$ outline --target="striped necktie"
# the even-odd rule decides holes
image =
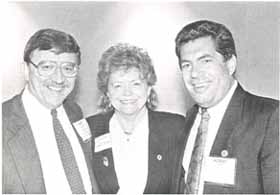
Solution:
[[[53,122],[53,126],[55,134],[55,136],[61,159],[67,179],[73,194],[84,194],[86,193],[84,187],[80,173],[77,164],[72,148],[70,142],[67,137],[60,122],[57,117],[57,112],[54,108],[54,110],[51,110],[51,113]]]
[[[201,171],[204,150],[207,136],[208,124],[210,117],[208,113],[206,108],[202,108],[201,111],[201,119],[200,123],[196,137],[194,147],[193,149],[191,158],[186,182],[185,193],[198,194],[198,193]]]

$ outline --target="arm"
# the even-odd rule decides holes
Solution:
[[[274,112],[270,116],[267,124],[266,133],[262,147],[262,149],[260,155],[261,171],[264,193],[275,194],[273,193],[279,194],[279,108],[278,105]]]

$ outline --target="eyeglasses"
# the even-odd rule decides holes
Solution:
[[[36,68],[37,68],[39,75],[46,77],[52,75],[57,70],[58,66],[59,66],[57,62],[51,61],[43,61],[38,63],[40,64],[37,65],[30,60],[28,61]],[[62,71],[62,74],[66,77],[74,77],[77,75],[79,67],[78,65],[70,62],[64,62],[60,64],[60,67]]]

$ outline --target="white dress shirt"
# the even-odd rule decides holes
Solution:
[[[112,147],[114,163],[116,173],[120,189],[119,188],[118,194],[135,194],[135,195],[144,193],[148,175],[148,143],[149,137],[148,118],[148,114],[147,109],[145,109],[138,121],[136,127],[131,135],[126,135],[119,122],[115,113],[112,117],[110,121],[110,131],[112,138]]]
[[[43,106],[39,102],[30,92],[26,86],[22,96],[24,108],[28,118],[32,131],[39,156],[43,173],[44,180],[47,194],[72,194],[70,187],[67,180],[61,160],[56,141],[53,127],[52,120],[51,111]],[[56,109],[58,114],[58,118],[61,123],[66,134],[70,142],[78,165],[83,181],[84,186],[87,193],[91,195],[92,189],[90,179],[84,155],[81,146],[72,126],[64,109],[62,105]]]
[[[204,186],[204,179],[205,161],[206,157],[210,156],[210,152],[214,142],[216,136],[220,125],[227,107],[235,90],[237,86],[237,81],[234,81],[234,83],[231,88],[227,94],[218,104],[213,107],[207,109],[208,112],[210,116],[210,118],[208,122],[208,129],[205,148],[204,153],[204,158],[203,158],[201,174],[199,187],[198,194],[203,194]],[[185,177],[185,182],[188,174],[188,170],[193,149],[198,129],[201,119],[201,110],[199,107],[199,111],[197,115],[188,138],[184,154],[183,161],[183,165],[185,172],[186,170]]]

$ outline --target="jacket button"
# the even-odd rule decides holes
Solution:
[[[162,159],[162,155],[158,154],[157,156],[157,160],[161,161]]]
[[[107,157],[105,155],[103,158],[103,162],[104,166],[108,167],[109,165],[109,161]]]
[[[223,157],[227,157],[228,155],[228,151],[226,150],[222,150],[221,153],[222,158]]]

